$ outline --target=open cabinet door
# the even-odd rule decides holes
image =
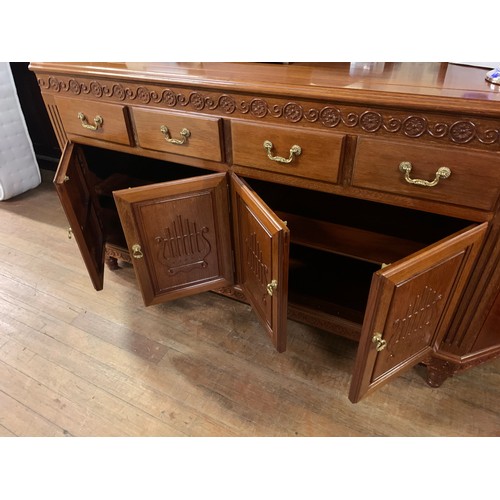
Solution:
[[[354,403],[405,370],[424,360],[437,346],[449,325],[457,303],[467,280],[487,227],[485,223],[457,233],[375,273],[373,277],[350,390],[349,399]]]
[[[222,173],[116,191],[113,193],[130,254],[146,306],[234,284],[231,248],[228,183],[226,174]]]
[[[87,169],[84,155],[79,146],[73,143],[68,142],[65,147],[54,179],[54,184],[69,223],[94,287],[97,290],[102,290],[103,286],[104,266],[104,233],[85,176]]]
[[[286,330],[288,293],[289,231],[284,222],[275,215],[244,181],[232,174],[231,181],[235,249],[237,268],[237,280],[279,353],[286,349]]]

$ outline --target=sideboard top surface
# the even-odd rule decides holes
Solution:
[[[361,102],[381,105],[489,115],[498,117],[500,113],[500,87],[489,83],[484,79],[488,69],[449,63],[402,62],[338,63],[256,63],[190,62],[186,63],[134,62],[112,62],[42,63],[32,62],[29,67],[37,73],[111,79],[174,85],[184,85],[222,90],[228,92],[245,92],[315,99],[325,99],[357,103]]]

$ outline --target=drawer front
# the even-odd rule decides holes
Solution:
[[[123,105],[88,101],[82,100],[56,97],[55,101],[59,111],[66,133],[101,140],[122,144],[131,145],[130,134],[127,125],[126,109]]]
[[[214,161],[222,161],[220,118],[208,117],[186,113],[177,113],[139,108],[133,108],[132,113],[137,133],[138,145],[143,148],[172,153]]]
[[[441,148],[433,146],[411,145],[367,138],[358,138],[352,182],[353,186],[392,193],[400,195],[487,210],[493,209],[499,194],[499,181],[500,171],[498,167],[500,157],[495,153],[478,152],[455,148]],[[443,177],[436,174],[441,167],[449,168],[449,177]],[[402,162],[410,162],[411,170],[406,172],[399,167]],[[436,181],[435,185],[425,185]],[[423,183],[417,181],[428,181]]]
[[[238,165],[272,171],[277,173],[336,183],[338,182],[338,176],[344,138],[342,134],[310,131],[304,129],[264,125],[234,120],[231,125],[233,156],[233,164]],[[300,154],[292,153],[293,146],[300,146]],[[270,159],[269,155],[273,157],[280,157],[289,163],[282,162],[277,159]],[[263,147],[266,140],[273,146]]]

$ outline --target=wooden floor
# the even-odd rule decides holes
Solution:
[[[105,272],[105,289],[97,293],[92,287],[74,240],[67,239],[67,222],[50,182],[45,182],[38,188],[0,204],[0,436],[500,436],[500,359],[447,380],[439,390],[426,385],[417,367],[356,405],[350,403],[347,397],[357,344],[351,341],[290,321],[288,351],[277,354],[248,306],[212,293],[208,293],[158,306],[144,307],[131,268]]]

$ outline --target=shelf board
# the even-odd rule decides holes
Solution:
[[[347,256],[379,265],[393,263],[425,247],[423,243],[413,241],[353,227],[322,221],[284,212],[276,212],[281,219],[287,221],[292,243],[329,252]]]

